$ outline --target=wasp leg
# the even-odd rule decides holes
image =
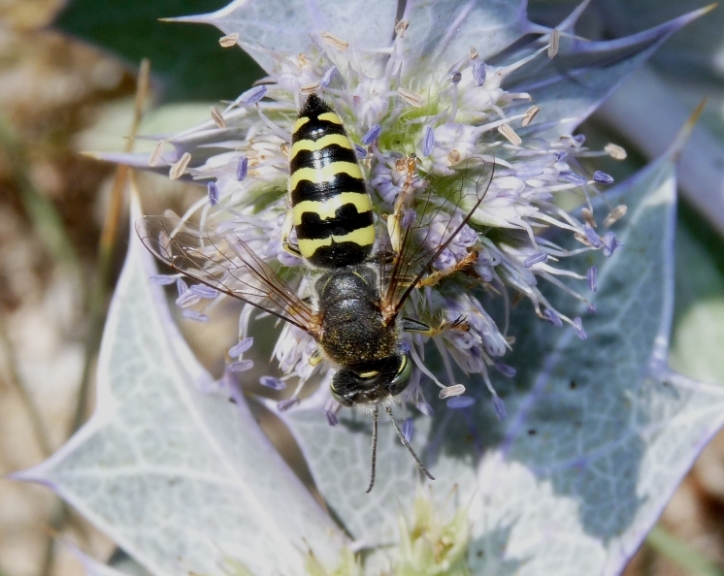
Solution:
[[[302,257],[301,253],[297,247],[293,246],[288,242],[288,238],[291,233],[293,227],[292,212],[291,210],[287,210],[284,222],[283,221],[281,232],[281,240],[282,248],[287,252],[295,256],[300,258]]]
[[[403,219],[412,194],[412,186],[418,158],[414,155],[398,160],[395,167],[399,172],[406,171],[405,181],[396,199],[393,212],[387,219],[387,227],[391,245],[395,255],[399,255],[402,248],[403,228]]]
[[[434,286],[446,277],[454,273],[469,267],[473,263],[477,260],[478,253],[475,251],[470,252],[462,259],[454,265],[444,269],[436,271],[423,278],[418,282],[417,287]]]
[[[400,324],[403,331],[415,333],[430,337],[434,337],[448,330],[458,330],[468,332],[470,328],[466,321],[464,316],[461,316],[452,321],[444,321],[436,328],[430,326],[422,322],[412,319],[403,316]]]

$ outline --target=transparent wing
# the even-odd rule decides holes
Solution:
[[[494,164],[483,162],[481,167],[477,166],[466,169],[460,189],[453,192],[446,198],[428,191],[416,197],[410,193],[396,209],[396,223],[392,225],[392,246],[397,248],[392,255],[381,259],[382,276],[387,282],[382,291],[388,322],[395,318],[412,292],[427,275],[431,273],[434,263],[468,223],[484,198],[494,174]],[[465,181],[472,177],[475,182],[474,191],[465,193]]]
[[[180,225],[178,217],[164,216],[148,216],[136,222],[136,230],[141,240],[148,250],[175,271],[230,296],[252,305],[304,330],[315,337],[320,333],[320,325],[318,316],[274,270],[267,264],[233,231],[218,234],[188,223]]]

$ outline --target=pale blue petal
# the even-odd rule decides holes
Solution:
[[[181,337],[171,317],[163,292],[147,280],[155,272],[150,256],[133,231],[128,256],[110,308],[98,362],[97,407],[91,420],[48,460],[14,478],[48,485],[153,574],[216,574],[228,559],[239,561],[255,574],[303,574],[308,545],[328,563],[335,562],[345,537],[283,460],[258,426],[240,393],[234,395],[232,386],[224,389],[235,398],[233,404],[226,395],[205,393],[211,379]],[[133,218],[140,218],[140,210],[134,202]]]

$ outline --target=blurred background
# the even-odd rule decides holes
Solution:
[[[67,5],[59,0],[0,0],[0,475],[24,469],[43,461],[69,438],[92,410],[94,366],[107,305],[124,256],[128,232],[124,173],[81,152],[125,150],[133,124],[138,68],[142,58],[149,57],[153,76],[146,96],[140,134],[172,133],[208,118],[209,105],[224,99],[232,100],[262,73],[239,49],[223,50],[218,43],[219,33],[210,27],[158,22],[157,18],[214,11],[225,2],[202,0],[80,0]],[[719,351],[724,333],[724,246],[719,231],[724,230],[722,182],[710,189],[687,180],[677,239],[677,305],[671,364],[688,375],[712,382],[724,382],[724,362]],[[668,506],[658,526],[630,565],[626,575],[724,575],[724,435],[709,445]],[[0,576],[73,575],[84,573],[71,544],[104,561],[114,553],[114,545],[44,488],[0,479]],[[702,122],[719,150],[724,150],[721,89],[724,64],[724,20],[717,10],[711,20],[675,37],[643,74],[681,90],[676,101],[683,121],[706,92],[711,100]],[[630,159],[621,165],[598,162],[595,166],[620,178],[640,168],[656,150],[643,135],[625,137],[616,131],[626,113],[615,98],[582,128],[592,146],[610,141],[626,146]],[[701,6],[704,2],[647,2],[656,20],[644,21],[621,18],[621,3],[611,0],[584,20],[591,37],[630,33]],[[206,189],[146,174],[137,176],[146,213],[159,213],[168,207],[180,212]],[[236,320],[229,314],[226,321],[212,322],[188,334],[206,365],[217,374],[223,363],[222,351],[234,341]],[[532,15],[540,22],[556,24],[577,2],[531,1]],[[662,148],[670,141],[660,134],[651,139]],[[646,9],[646,2],[629,2],[629,10]],[[707,206],[705,218],[695,208]],[[673,131],[682,124],[673,118]]]

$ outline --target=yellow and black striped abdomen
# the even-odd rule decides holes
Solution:
[[[358,165],[354,148],[345,131],[341,119],[325,102],[313,94],[307,98],[294,127],[290,157],[290,187],[293,221],[296,230],[299,249],[303,257],[313,265],[324,268],[334,268],[359,264],[369,258],[375,238],[371,198],[367,192],[362,173]]]

